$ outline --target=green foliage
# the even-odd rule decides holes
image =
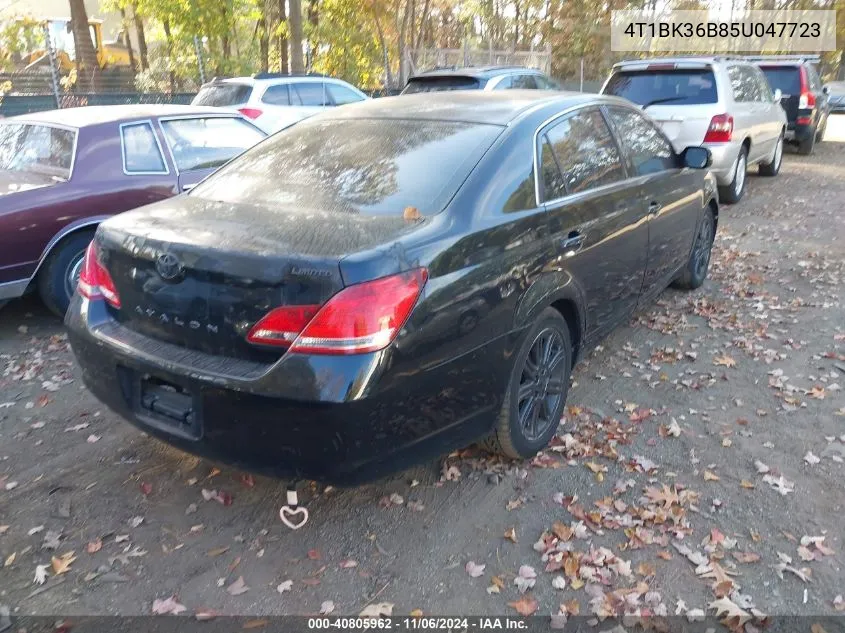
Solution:
[[[0,70],[6,71],[11,70],[22,65],[21,57],[25,54],[44,48],[44,32],[39,22],[30,17],[19,17],[0,21]]]

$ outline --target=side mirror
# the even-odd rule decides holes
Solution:
[[[712,156],[711,152],[708,148],[697,146],[689,146],[682,151],[681,155],[683,166],[695,169],[705,169],[711,166],[712,162]]]
[[[782,97],[782,92],[780,88],[774,89],[773,102],[778,103],[781,101]]]
[[[824,86],[822,90],[823,93],[827,95],[828,93],[829,95],[829,86]]]

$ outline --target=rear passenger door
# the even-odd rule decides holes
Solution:
[[[642,202],[648,212],[648,259],[642,293],[646,299],[662,291],[672,280],[681,266],[687,262],[701,209],[702,197],[696,190],[696,183],[702,181],[701,174],[693,170],[680,167],[679,157],[674,153],[671,143],[654,124],[636,110],[620,106],[607,106],[607,113],[622,147],[629,171],[640,187]]]
[[[595,342],[621,321],[629,318],[636,306],[643,280],[648,246],[647,212],[642,200],[641,187],[630,180],[619,149],[599,108],[589,107],[561,116],[538,133],[538,148],[541,196],[548,216],[549,232],[559,256],[560,266],[570,273],[586,302],[586,335],[589,342]]]

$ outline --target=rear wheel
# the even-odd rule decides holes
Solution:
[[[552,308],[546,308],[531,328],[514,360],[510,378],[502,407],[495,429],[485,443],[488,449],[508,457],[517,459],[531,457],[544,448],[555,434],[562,416],[569,385],[572,357],[572,348],[569,330],[566,321],[558,311]]]
[[[770,163],[761,163],[759,166],[759,175],[772,177],[777,175],[781,166],[782,161],[784,141],[783,134],[778,139],[773,158]]]
[[[48,308],[58,316],[63,318],[77,284],[86,248],[94,236],[94,231],[87,230],[71,234],[54,247],[40,269],[37,282],[38,290],[42,300]]]
[[[728,203],[735,203],[740,200],[744,192],[746,182],[747,162],[747,148],[743,145],[735,162],[732,182],[727,186],[719,189],[720,199]]]
[[[681,275],[672,285],[678,288],[690,290],[698,288],[703,284],[707,276],[713,243],[715,236],[715,229],[716,225],[714,212],[712,208],[708,206],[701,224],[687,264]]]
[[[816,134],[814,131],[808,138],[798,143],[798,153],[804,155],[809,155],[813,153],[816,140]]]

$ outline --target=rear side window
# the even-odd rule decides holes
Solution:
[[[450,91],[459,90],[471,90],[480,89],[481,85],[478,79],[472,77],[462,76],[444,76],[440,77],[421,77],[411,78],[401,94],[410,94],[424,92]]]
[[[503,77],[496,85],[493,90],[504,90],[513,88],[513,77],[508,75]]]
[[[763,96],[753,68],[749,66],[736,65],[728,67],[728,75],[730,79],[734,101],[739,102],[754,102],[763,101]]]
[[[760,66],[772,90],[780,89],[783,96],[797,95],[800,94],[800,80],[798,67],[790,66]]]
[[[261,99],[262,102],[274,105],[290,105],[290,99],[288,85],[284,84],[282,85],[268,86]]]
[[[513,79],[513,89],[537,89],[538,86],[533,75],[515,75]]]
[[[340,84],[326,83],[325,86],[331,98],[335,105],[343,105],[356,102],[363,100],[363,97],[351,89]]]
[[[544,197],[547,201],[561,196],[561,188],[553,177],[547,181],[546,177],[555,175],[551,163],[556,164],[563,181],[563,187],[567,194],[578,193],[623,180],[626,176],[624,167],[617,146],[603,117],[597,108],[578,111],[555,124],[546,133],[543,151]],[[548,159],[545,155],[547,151],[552,155]]]
[[[191,195],[213,200],[264,206],[276,213],[319,212],[401,216],[407,207],[414,207],[424,215],[442,211],[484,153],[502,131],[500,126],[447,121],[371,119],[307,119],[278,133],[225,166],[193,190]]]
[[[152,174],[169,173],[151,123],[147,122],[121,125],[121,142],[124,172],[132,174]]]
[[[637,175],[646,175],[672,169],[677,166],[674,152],[670,143],[655,127],[652,123],[639,113],[631,109],[610,106],[608,110],[610,119],[624,148],[633,171]]]
[[[200,169],[217,168],[264,138],[263,134],[253,126],[240,119],[227,117],[209,117],[205,118],[179,119],[160,121],[177,167],[181,171],[188,171]]]
[[[20,124],[9,123],[0,126],[0,170],[34,173],[65,181],[70,178],[76,132],[69,130],[42,125]]]
[[[291,95],[291,102],[294,105],[311,106],[323,106],[332,105],[326,93],[322,82],[303,82],[290,85]]]
[[[716,103],[718,99],[715,78],[711,69],[692,69],[674,70],[621,71],[613,74],[604,90],[604,94],[616,95],[627,99],[642,106],[669,103],[679,105],[688,105]]]
[[[249,100],[253,88],[250,85],[227,82],[222,83],[208,84],[202,87],[197,95],[193,98],[192,105],[198,105],[216,107],[229,107],[245,103]]]

